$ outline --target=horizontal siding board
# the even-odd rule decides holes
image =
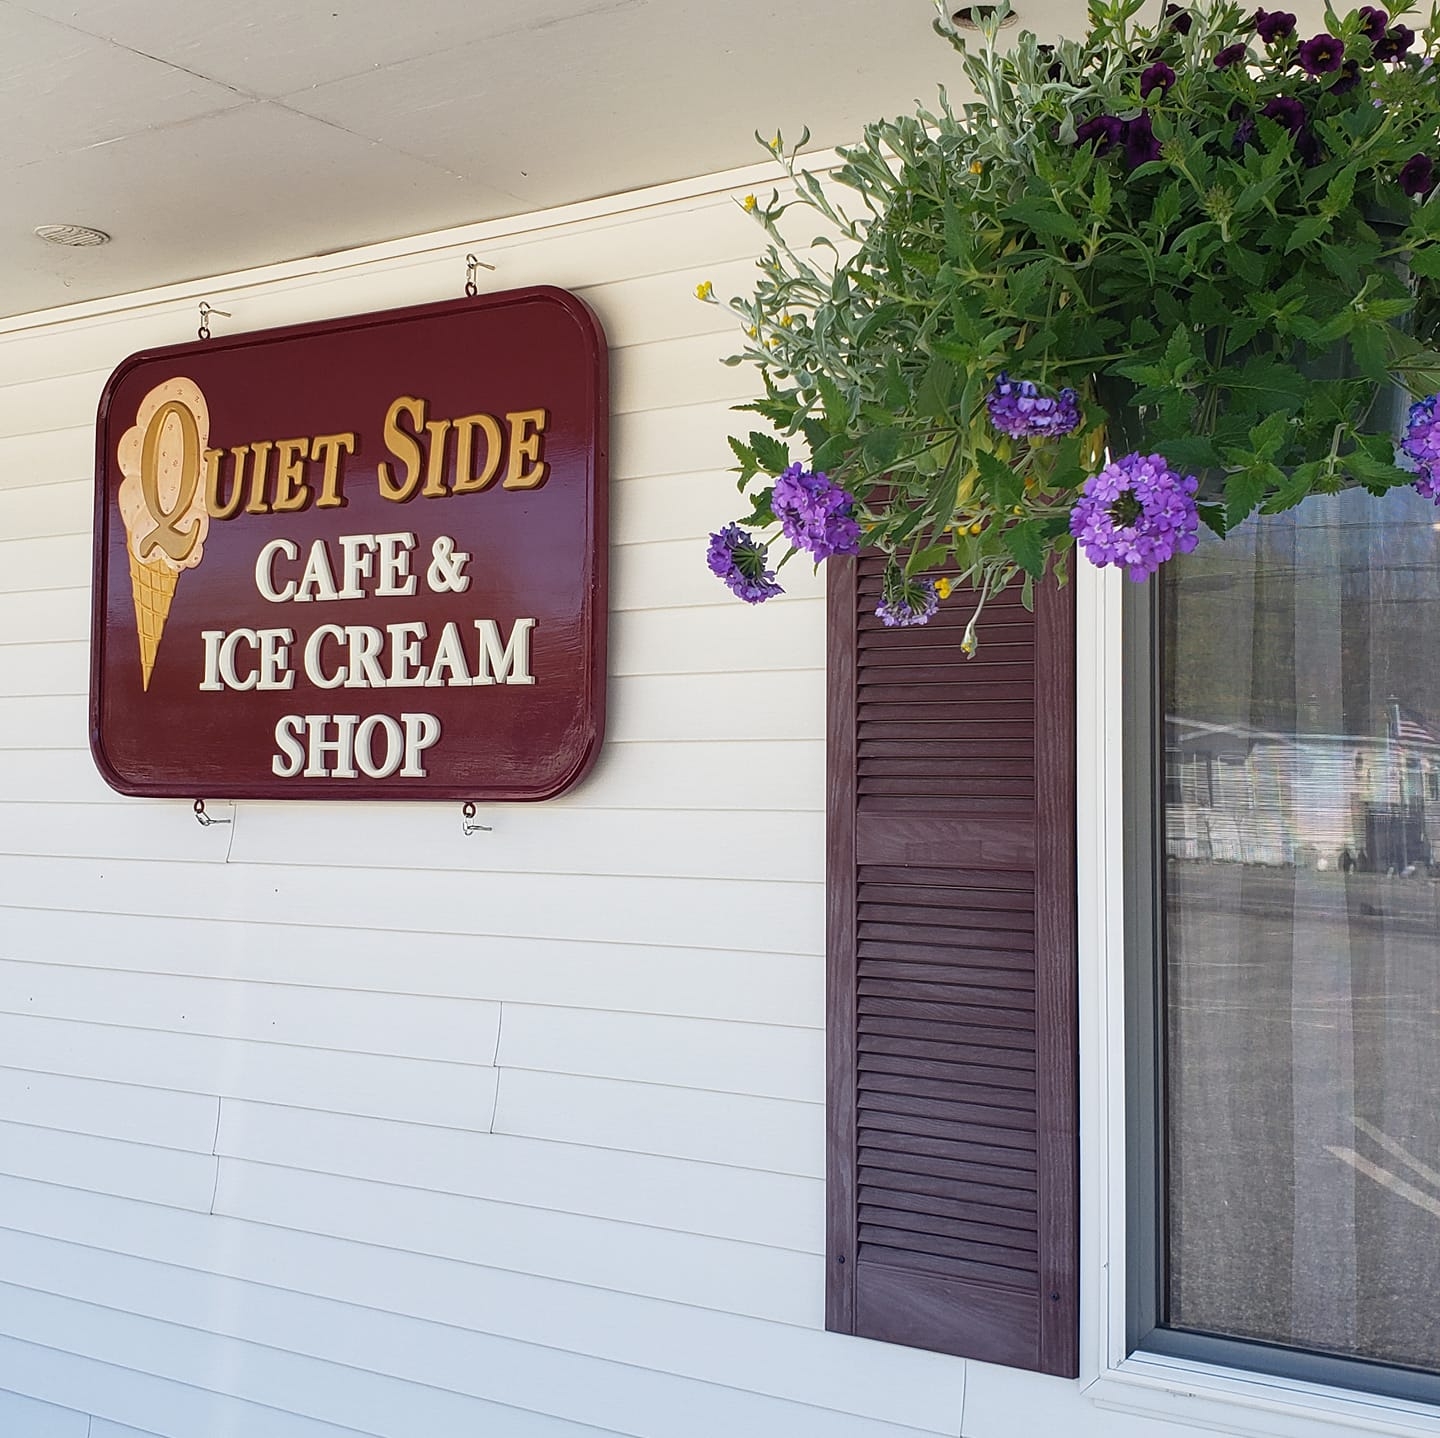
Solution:
[[[816,957],[738,950],[694,950],[517,937],[407,933],[404,965],[395,963],[395,937],[388,932],[260,922],[233,923],[210,918],[106,914],[104,949],[92,946],[94,917],[84,912],[12,907],[0,910],[0,957],[62,952],[71,967],[138,971],[196,977],[296,984],[324,991],[335,988],[471,998],[819,1028],[820,967]]]
[[[464,1134],[377,1119],[318,1113],[280,1106],[227,1101],[222,1107],[217,1153],[256,1162],[409,1185],[427,1189],[812,1252],[820,1251],[819,1180],[785,1173],[507,1134]]]
[[[248,983],[86,969],[82,986],[67,965],[0,961],[0,1011],[267,1041],[309,1047],[492,1064],[499,1032],[499,1005],[481,1001],[334,990],[321,993],[295,985]]]
[[[94,1438],[89,1416],[72,1408],[42,1401],[5,1390],[8,1374],[0,1351],[0,1432],[18,1438]]]
[[[814,1030],[751,1025],[741,1028],[729,1023],[514,1004],[506,1005],[497,1063],[506,1069],[522,1069],[686,1087],[818,1103],[823,1101],[823,1036]]]
[[[221,1162],[215,1213],[274,1227],[404,1251],[481,1268],[529,1276],[791,1325],[814,1327],[823,1271],[822,1257],[766,1243],[747,1242],[377,1181],[309,1172],[272,1164],[226,1159]],[[483,1273],[470,1274],[476,1285],[488,1281]]]
[[[542,874],[478,875],[459,886],[450,875],[413,871],[406,876],[403,905],[398,903],[394,883],[374,881],[384,870],[296,869],[280,863],[240,865],[187,864],[183,887],[157,867],[128,860],[49,859],[12,856],[6,861],[0,904],[25,897],[29,903],[101,912],[334,924],[339,927],[407,932],[510,933],[648,944],[684,944],[693,934],[693,915],[714,908],[744,914],[780,951],[814,953],[820,952],[820,886],[762,882],[568,875],[564,907],[554,903],[554,880]]]
[[[493,1113],[497,1074],[493,1067],[327,1050],[88,1022],[23,1015],[0,1015],[0,1054],[8,1064],[35,1071],[103,1081],[104,1087],[142,1085],[188,1099],[199,1095],[301,1105],[311,1109],[372,1116],[449,1128],[488,1130]],[[204,1151],[212,1148],[216,1118],[213,1100],[194,1099],[210,1108],[210,1126],[204,1137]]]
[[[601,808],[650,813],[669,810],[768,813],[819,812],[824,770],[823,744],[803,739],[770,744],[777,766],[762,792],[736,783],[735,773],[754,761],[756,750],[745,742],[692,744],[655,740],[629,743],[608,740],[594,769],[584,784],[544,808],[546,815]],[[86,756],[83,763],[61,750],[32,750],[26,753],[0,751],[0,797],[17,802],[137,804],[169,813],[173,809],[160,802],[127,800],[107,787]],[[328,841],[333,832],[373,813],[377,818],[397,813],[395,806],[355,806],[336,811],[332,805],[289,803],[283,811],[291,825]],[[491,819],[516,812],[513,807],[491,806]],[[246,805],[246,814],[261,812],[256,806]]]
[[[296,853],[290,870],[346,865],[368,869],[376,859],[372,824],[385,826],[393,876],[410,870],[461,875],[505,873],[590,874],[822,883],[823,866],[816,850],[824,823],[819,813],[774,813],[765,820],[772,844],[754,845],[755,817],[737,810],[698,815],[677,810],[569,810],[559,822],[565,841],[556,843],[557,812],[530,806],[486,810],[493,833],[458,843],[459,823],[454,806],[365,806],[355,817],[317,804],[313,809],[317,848]],[[233,826],[208,835],[198,829],[188,804],[157,804],[152,801],[73,803],[7,802],[0,795],[0,850],[29,857],[98,858],[121,852],[136,860],[231,864],[266,863],[295,845],[296,818],[286,807],[244,804]]]
[[[679,1431],[696,1438],[725,1438],[769,1421],[796,1438],[891,1438],[894,1425],[788,1400],[476,1332],[450,1323],[421,1320],[226,1277],[0,1230],[0,1265],[8,1279],[0,1288],[8,1306],[19,1301],[19,1290],[44,1285],[48,1292],[81,1303],[110,1305],[123,1296],[124,1310],[205,1343],[209,1338],[266,1346],[314,1362],[345,1365],[376,1375],[574,1423],[594,1423],[642,1438],[670,1438]]]
[[[0,1121],[0,1174],[116,1195],[198,1212],[208,1212],[213,1197],[218,1160],[212,1156],[106,1138]]]
[[[0,1121],[123,1140],[148,1146],[210,1155],[218,1121],[218,1100],[204,1094],[138,1086],[61,1073],[33,1071],[21,1066],[25,1061],[12,1045],[0,1041]]]
[[[384,1293],[388,1313],[694,1380],[737,1386],[782,1399],[925,1428],[943,1427],[962,1394],[963,1370],[914,1353],[894,1355],[860,1345],[828,1342],[813,1326],[787,1326],[676,1304],[414,1254],[394,1244],[375,1246],[223,1217],[186,1218],[145,1208],[41,1190],[5,1195],[12,1228],[69,1245],[103,1231],[105,1252],[194,1270],[214,1266],[220,1276],[353,1305],[364,1305],[370,1293]],[[885,1378],[910,1380],[900,1400],[885,1391]],[[811,1304],[819,1305],[819,1284],[810,1287]]]
[[[495,1118],[495,1133],[574,1144],[598,1144],[607,1148],[805,1177],[823,1173],[823,1108],[818,1102],[808,1103],[502,1068]]]

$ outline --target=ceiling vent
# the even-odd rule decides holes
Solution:
[[[34,230],[35,235],[46,242],[61,246],[78,248],[99,246],[108,243],[111,238],[109,234],[93,227],[71,224],[38,225]]]

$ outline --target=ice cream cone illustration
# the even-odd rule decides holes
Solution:
[[[140,652],[142,687],[147,690],[181,571],[200,564],[209,523],[201,474],[209,436],[209,411],[200,388],[189,378],[175,377],[151,389],[138,408],[135,424],[124,433],[118,447],[118,461],[124,477],[119,490],[119,506],[127,537],[127,551]]]

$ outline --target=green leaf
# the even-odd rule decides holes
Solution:
[[[728,439],[728,444],[739,462],[742,475],[741,487],[758,471],[758,463],[752,448],[731,435]]]
[[[1021,502],[1024,491],[1024,479],[1010,466],[991,452],[981,451],[976,455],[982,484],[997,507],[1008,509]]]
[[[788,447],[773,436],[757,431],[749,434],[750,445],[760,468],[770,475],[780,475],[791,463]]]
[[[754,528],[763,528],[776,522],[771,505],[773,493],[773,485],[756,493],[753,497],[754,506],[751,514],[737,521],[743,526]]]
[[[1440,244],[1425,244],[1410,252],[1409,267],[1412,274],[1431,279],[1440,279]]]
[[[905,431],[894,426],[872,430],[865,436],[861,448],[866,464],[873,470],[885,470],[900,453],[904,443]]]
[[[1253,512],[1266,492],[1267,484],[1265,475],[1253,469],[1233,473],[1225,480],[1225,526],[1227,531],[1233,529]]]
[[[1025,573],[1037,579],[1043,577],[1045,564],[1044,553],[1044,538],[1041,526],[1036,521],[1021,521],[1002,530],[1002,538],[1005,546]]]
[[[1202,503],[1196,506],[1199,517],[1203,523],[1222,539],[1226,536],[1226,531],[1223,506],[1215,504]]]
[[[848,425],[850,417],[850,406],[840,388],[830,376],[822,373],[816,376],[816,385],[823,408],[826,422],[832,433],[844,430]]]
[[[1003,212],[1003,219],[1009,224],[1033,230],[1038,233],[1058,236],[1078,242],[1084,239],[1085,231],[1076,219],[1065,212],[1053,201],[1037,197],[1018,201]]]
[[[1285,253],[1289,254],[1314,242],[1328,229],[1332,221],[1331,216],[1322,214],[1308,216],[1295,225],[1285,245]]]

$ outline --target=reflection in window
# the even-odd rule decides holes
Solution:
[[[1440,1370],[1440,848],[1440,538],[1436,506],[1407,491],[1377,501],[1359,491],[1310,499],[1291,513],[1252,521],[1223,544],[1211,538],[1166,568],[1161,652],[1164,716],[1166,1222],[1165,1319],[1169,1326]]]

